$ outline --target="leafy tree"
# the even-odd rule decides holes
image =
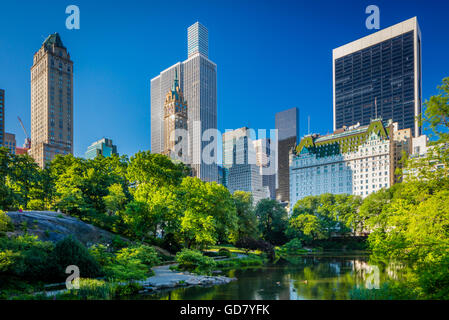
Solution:
[[[238,219],[235,204],[232,196],[228,189],[222,185],[213,182],[211,183],[206,183],[205,185],[207,192],[206,196],[208,201],[211,205],[211,214],[213,217],[217,234],[217,240],[221,243],[227,243],[236,239],[234,239],[238,225]]]
[[[287,211],[280,203],[275,200],[271,199],[263,199],[258,202],[256,207],[255,212],[259,222],[259,230],[262,235],[262,239],[276,245],[277,244],[282,244],[286,242],[286,238],[285,233],[287,226]]]
[[[236,234],[234,237],[236,242],[237,241],[243,238],[257,238],[258,234],[258,225],[257,218],[254,211],[252,194],[248,192],[242,191],[234,191],[233,197],[236,209],[237,218],[238,218]]]
[[[211,213],[214,205],[205,195],[207,194],[207,185],[198,178],[185,177],[181,183],[178,195],[182,201],[180,201],[180,208],[182,212],[180,233],[184,243],[187,248],[196,247],[202,247],[216,243],[218,236],[216,229],[216,224]]]

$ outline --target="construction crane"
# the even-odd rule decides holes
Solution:
[[[25,142],[25,143],[24,147],[30,149],[31,147],[31,139],[30,139],[28,134],[26,130],[20,117],[18,115],[18,121],[19,121],[24,132],[26,137]]]

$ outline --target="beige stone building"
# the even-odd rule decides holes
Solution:
[[[187,103],[184,98],[183,93],[179,85],[177,72],[175,69],[175,78],[172,87],[167,94],[164,105],[164,149],[163,154],[168,156],[173,159],[182,161],[186,163],[188,159],[188,114]]]
[[[31,149],[29,153],[42,168],[58,154],[64,155],[73,153],[73,63],[67,50],[64,46],[58,33],[55,33],[48,36],[39,50],[34,56],[33,65],[31,68]]]

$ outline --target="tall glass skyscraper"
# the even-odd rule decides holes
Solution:
[[[290,199],[290,194],[289,189],[290,185],[289,178],[289,152],[296,147],[299,137],[299,112],[298,108],[292,108],[275,114],[275,127],[278,131],[278,151],[277,149],[278,164],[276,198],[280,202],[288,203]]]
[[[399,129],[411,128],[415,137],[421,135],[421,129],[416,118],[421,115],[421,34],[416,17],[387,28],[333,50],[333,102],[334,130],[347,126],[348,127],[356,124],[367,125],[375,118],[391,119],[399,124]]]
[[[217,65],[207,58],[207,29],[197,22],[188,29],[188,59],[178,63],[163,71],[156,77],[151,80],[151,152],[156,153],[164,153],[164,103],[166,94],[170,89],[177,69],[180,86],[188,106],[189,164],[192,168],[195,176],[205,181],[218,181],[217,152],[217,140],[203,136],[208,129],[217,129],[217,90],[216,79]],[[203,158],[203,152],[207,148],[215,152],[206,152],[212,160],[208,162]]]
[[[188,28],[188,57],[189,57],[199,52],[200,53],[207,58],[208,56],[208,29],[198,22],[197,22]]]

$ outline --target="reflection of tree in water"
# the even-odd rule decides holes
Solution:
[[[228,275],[239,279],[228,284],[209,287],[195,287],[174,289],[170,294],[166,292],[147,298],[154,299],[182,299],[203,300],[226,299],[309,299],[348,299],[350,291],[356,286],[363,287],[367,276],[367,272],[373,265],[371,261],[367,263],[366,257],[337,257],[315,256],[302,256],[289,262],[291,263],[283,263],[258,269],[251,269],[230,271]],[[396,268],[380,267],[380,284],[387,279],[389,270]]]
[[[344,259],[336,257],[308,257],[304,259],[306,267],[297,270],[292,275],[294,291],[299,298],[308,299],[327,299],[331,300],[340,299],[348,299],[350,290],[358,283],[363,280],[356,276],[353,271],[353,266],[357,260],[353,259]]]

